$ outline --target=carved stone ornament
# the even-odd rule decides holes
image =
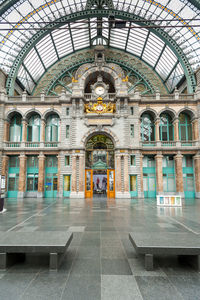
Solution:
[[[87,113],[95,113],[99,114],[108,113],[115,113],[116,109],[115,104],[114,104],[110,102],[107,104],[103,103],[103,101],[101,97],[100,96],[97,100],[97,103],[91,104],[93,103],[85,104],[84,106],[86,114]]]

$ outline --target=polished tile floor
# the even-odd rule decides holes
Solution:
[[[6,271],[0,271],[0,299],[6,300],[15,299],[51,299],[55,300],[59,299],[76,300],[82,299],[89,300],[109,300],[116,299],[124,300],[135,299],[158,300],[168,299],[172,300],[187,299],[195,300],[200,299],[200,273],[185,263],[180,263],[176,257],[158,257],[155,261],[155,271],[145,271],[143,257],[138,257],[128,238],[128,232],[152,233],[163,232],[172,232],[176,234],[184,232],[194,232],[200,239],[200,200],[185,201],[182,208],[157,208],[154,200],[144,201],[140,199],[136,200],[111,200],[97,199],[93,200],[66,199],[60,200],[44,199],[40,201],[34,199],[14,200],[6,201],[7,212],[0,214],[0,231],[15,231],[26,232],[43,231],[45,236],[45,231],[69,231],[74,233],[74,237],[63,263],[58,272],[50,272],[46,260],[29,259],[24,263],[14,265]]]

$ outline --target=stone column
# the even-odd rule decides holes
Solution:
[[[26,188],[26,164],[27,158],[25,154],[23,153],[21,153],[19,157],[20,161],[19,162],[19,169],[20,167],[19,174],[19,179],[18,194],[18,198],[23,198],[25,194]]]
[[[118,153],[116,153],[115,156],[115,182],[116,198],[120,197],[118,198],[120,198],[122,192],[121,175],[121,155]]]
[[[38,188],[37,197],[40,198],[44,197],[44,193],[45,177],[45,155],[41,152],[38,157],[39,163],[38,161],[39,165],[38,182]]]
[[[83,153],[82,153],[80,154],[79,155],[79,195],[78,197],[84,198],[84,181],[85,165],[85,157]]]
[[[160,141],[159,128],[160,122],[160,118],[157,118],[155,121],[155,141]]]
[[[198,141],[199,137],[198,123],[198,119],[194,119],[192,122],[192,135],[193,141]]]
[[[126,198],[130,198],[129,183],[129,171],[128,158],[129,156],[127,152],[125,155],[124,153],[124,197]]]
[[[60,179],[61,175],[61,157],[59,154],[57,157],[58,161],[58,165],[57,178],[57,195],[61,196],[62,195],[61,186],[61,181],[60,183],[61,177]]]
[[[198,153],[194,156],[194,160],[195,176],[195,183],[196,197],[199,198],[200,198],[200,154]]]
[[[174,141],[179,141],[179,122],[178,118],[176,118],[173,123],[174,129]]]
[[[3,155],[2,158],[2,169],[1,174],[5,176],[6,181],[5,190],[7,191],[8,174],[8,169],[9,157],[7,155]]]
[[[46,121],[43,119],[41,119],[41,127],[40,138],[40,142],[43,143],[45,142],[45,133]]]
[[[8,120],[5,120],[4,123],[4,142],[9,141],[9,132],[10,124]]]
[[[72,154],[72,171],[71,186],[71,192],[70,197],[72,197],[72,198],[77,196],[77,171],[76,166],[77,168],[76,164],[77,156],[76,154]]]
[[[141,197],[144,197],[143,182],[143,156],[144,155],[140,154],[140,179],[141,193]]]
[[[155,156],[156,162],[156,180],[157,190],[157,194],[162,194],[163,192],[163,168],[162,163],[163,155],[159,153]]]
[[[183,179],[183,171],[182,164],[183,154],[182,156],[179,152],[175,157],[175,163],[176,179],[176,190],[180,195],[184,196],[184,192]]]
[[[27,122],[24,118],[22,121],[22,141],[24,144],[27,140]]]

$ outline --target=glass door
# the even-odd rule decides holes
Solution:
[[[9,174],[8,179],[8,190],[7,197],[13,198],[17,197],[18,191],[18,190],[19,174]]]
[[[63,178],[63,195],[64,197],[68,197],[70,196],[71,184],[71,176],[69,175],[64,175]]]
[[[113,170],[107,170],[108,185],[107,189],[108,187],[107,192],[107,197],[110,198],[115,198],[115,171]]]
[[[85,173],[85,198],[92,198],[93,196],[93,170],[86,170]]]
[[[50,198],[48,197],[53,198],[57,196],[57,174],[53,173],[47,173],[45,179],[45,197]]]
[[[130,191],[131,197],[136,197],[138,196],[137,187],[137,175],[130,175]]]

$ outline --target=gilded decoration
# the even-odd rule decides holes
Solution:
[[[92,104],[91,101],[89,104],[85,104],[84,106],[85,108],[85,112],[88,113],[95,113],[99,114],[108,113],[115,113],[116,109],[116,105],[110,102],[108,104],[104,103],[103,104],[103,100],[100,96],[97,100],[97,103]]]

